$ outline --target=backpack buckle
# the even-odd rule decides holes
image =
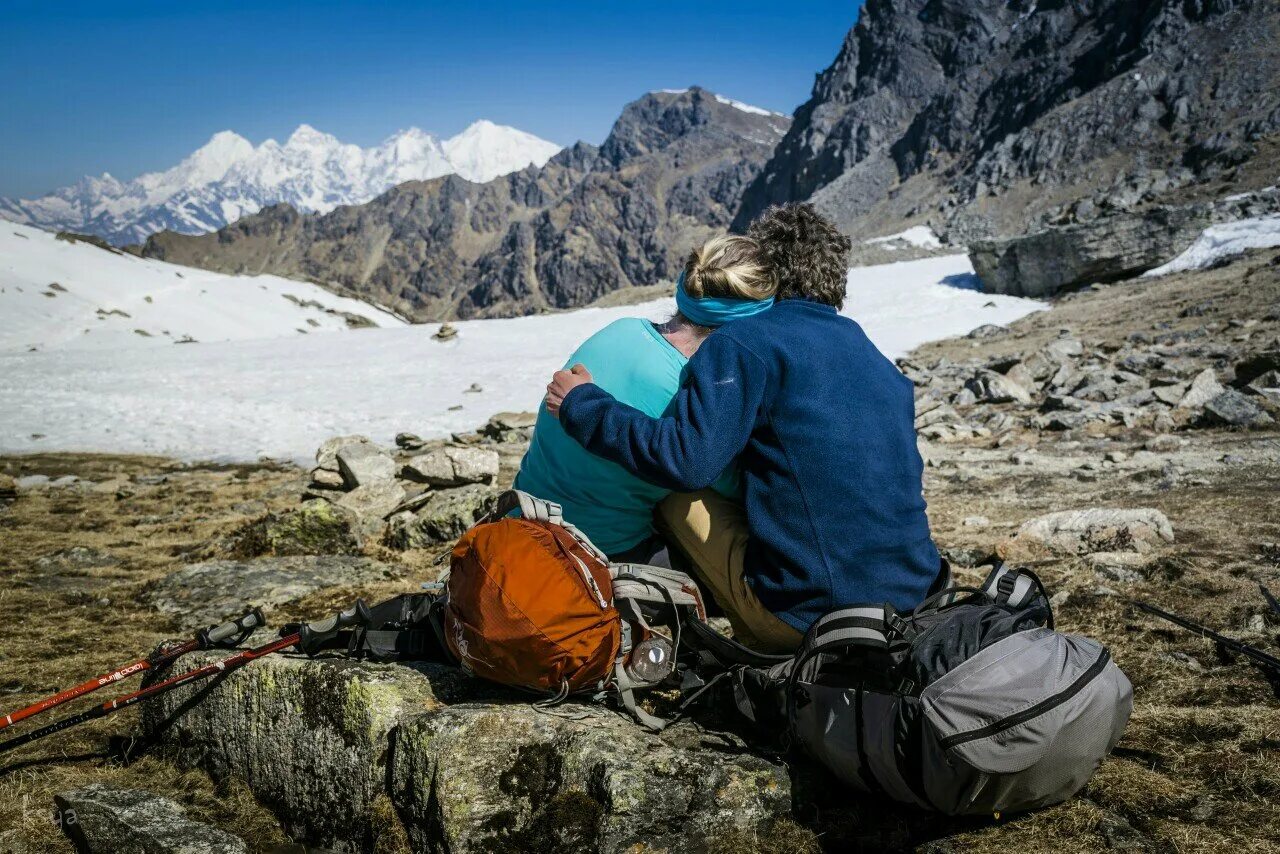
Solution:
[[[885,618],[885,623],[887,630],[886,634],[896,635],[899,637],[906,638],[910,629],[910,625],[906,620],[896,613],[888,613]]]

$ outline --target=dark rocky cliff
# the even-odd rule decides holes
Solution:
[[[1275,182],[1275,144],[1280,121],[1280,4],[1266,0],[869,0],[833,64],[817,78],[811,99],[797,110],[791,130],[745,195],[734,222],[740,228],[770,203],[809,198],[855,237],[872,237],[925,221],[954,242],[1021,231],[1038,224],[1086,219],[1110,209],[1133,209],[1157,201],[1183,201],[1212,195],[1217,181],[1248,190]]]

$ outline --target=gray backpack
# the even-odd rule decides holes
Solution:
[[[847,607],[826,614],[812,626],[794,657],[768,668],[738,667],[734,673],[735,702],[741,712],[763,726],[784,728],[791,740],[853,787],[950,815],[1012,813],[1061,802],[1081,790],[1120,738],[1132,709],[1132,687],[1104,647],[1092,639],[1054,632],[1051,608],[1040,581],[1029,571],[996,567],[980,589],[951,588],[929,598],[911,615],[900,615],[887,605]]]

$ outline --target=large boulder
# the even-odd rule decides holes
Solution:
[[[160,580],[144,594],[145,601],[161,613],[172,616],[178,627],[185,631],[213,625],[242,613],[251,605],[269,609],[291,602],[326,588],[360,586],[393,577],[398,573],[396,567],[366,558],[347,556],[290,557],[266,557],[243,561],[221,560],[188,565]]]
[[[1157,545],[1174,542],[1173,529],[1167,517],[1159,511],[1151,508],[1125,509],[1092,508],[1052,513],[1023,522],[1014,539],[1020,545],[1037,545],[1056,552],[1079,554],[1099,552],[1146,551]]]
[[[1194,377],[1183,396],[1176,405],[1179,409],[1199,409],[1211,400],[1223,393],[1225,389],[1218,381],[1214,369],[1206,368]]]
[[[94,783],[77,789],[58,793],[55,797],[58,823],[79,851],[85,854],[247,854],[249,849],[244,840],[212,826],[189,819],[180,805],[169,799],[146,792]]]
[[[368,445],[374,444],[370,438],[363,435],[354,434],[333,437],[322,443],[317,450],[315,456],[317,468],[334,472],[338,471],[337,453],[344,447],[361,444]]]
[[[334,502],[339,508],[353,515],[355,531],[361,543],[379,538],[384,530],[386,517],[396,510],[407,496],[405,489],[395,480],[382,480],[363,484],[337,497]]]
[[[790,811],[790,779],[782,766],[745,753],[733,738],[719,749],[681,726],[659,738],[625,718],[598,707],[568,706],[551,715],[527,705],[458,705],[408,721],[398,734],[391,778],[393,800],[406,824],[414,850],[460,853],[498,851],[656,851],[751,850],[756,846],[732,845],[732,839],[749,840]]]
[[[259,801],[277,812],[287,833],[302,843],[346,851],[372,850],[381,839],[409,839],[413,850],[435,852],[705,850],[722,842],[724,850],[766,850],[752,841],[790,813],[790,782],[785,766],[751,755],[735,736],[707,733],[689,724],[678,724],[659,735],[643,730],[631,720],[599,706],[569,704],[545,711],[532,708],[525,697],[467,677],[455,668],[435,664],[381,665],[345,660],[271,656],[230,674],[217,685],[193,686],[159,697],[144,709],[144,729],[179,764],[202,766],[218,780],[232,775],[244,781]]]
[[[995,403],[1016,402],[1024,405],[1031,403],[1031,396],[1027,388],[1007,376],[988,370],[981,370],[967,382],[966,386],[975,396],[978,402]]]
[[[386,794],[386,767],[392,730],[406,719],[438,706],[429,677],[423,672],[406,666],[363,663],[339,658],[316,661],[276,654],[230,674],[217,684],[200,683],[161,695],[144,706],[143,729],[148,738],[159,739],[162,749],[183,766],[201,766],[217,779],[235,777],[244,781],[260,802],[276,811],[287,834],[301,841],[342,851],[370,850],[377,832],[377,800]],[[193,666],[222,657],[210,652],[192,657]]]
[[[1196,205],[1181,207],[1157,206],[1142,212],[1121,213],[1078,224],[1053,227],[1021,236],[975,241],[970,246],[970,260],[986,291],[1028,297],[1047,297],[1069,288],[1132,277],[1168,261],[1188,247],[1210,223],[1211,211],[1207,206]]]
[[[358,553],[359,541],[355,531],[357,521],[355,515],[339,508],[327,501],[319,500],[304,503],[301,507],[278,516],[269,516],[260,522],[262,530],[262,553],[277,556],[324,555],[346,555]]]
[[[397,471],[396,463],[390,454],[373,444],[358,443],[344,446],[337,451],[336,458],[339,470],[345,486],[349,489],[391,481],[395,478]]]
[[[1204,416],[1207,422],[1220,425],[1251,428],[1263,427],[1274,423],[1274,419],[1250,397],[1234,389],[1227,389],[1209,401],[1204,406]]]
[[[426,548],[456,539],[496,506],[499,491],[488,485],[473,484],[468,486],[429,493],[417,509],[398,513],[391,517],[387,537],[388,544],[399,549]]]

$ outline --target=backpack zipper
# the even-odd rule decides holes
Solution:
[[[1018,713],[997,720],[992,723],[979,728],[954,734],[940,740],[939,746],[944,752],[964,743],[989,737],[1032,719],[1067,701],[1076,695],[1090,682],[1100,674],[1110,660],[1110,651],[1104,647],[1097,659],[1072,683],[1057,693]]]
[[[573,561],[578,569],[580,574],[589,593],[593,595],[596,603],[603,610],[607,610],[609,606],[588,567],[571,549],[567,547],[553,533],[552,538],[562,553]]]

